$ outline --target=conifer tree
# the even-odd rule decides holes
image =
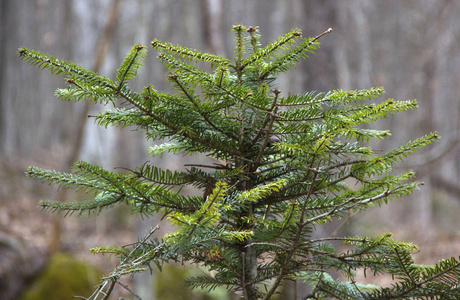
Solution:
[[[432,266],[416,265],[411,255],[417,246],[393,240],[390,232],[374,237],[329,237],[313,238],[312,234],[318,226],[410,194],[420,186],[411,170],[398,174],[392,172],[392,165],[439,138],[437,133],[430,133],[385,153],[375,152],[367,142],[372,139],[379,140],[391,135],[387,130],[364,129],[363,126],[397,112],[403,112],[417,107],[416,100],[400,101],[389,99],[378,104],[369,101],[385,94],[382,87],[348,91],[310,92],[297,95],[277,89],[277,76],[295,66],[318,48],[318,39],[332,30],[314,37],[304,38],[297,28],[263,47],[257,27],[233,26],[235,41],[232,60],[156,40],[150,44],[158,53],[157,57],[169,70],[168,78],[175,92],[164,93],[149,85],[139,92],[132,90],[129,85],[143,63],[147,51],[144,45],[135,45],[119,67],[115,80],[102,76],[71,62],[22,47],[18,51],[20,58],[42,69],[67,76],[67,88],[56,90],[56,95],[64,100],[92,101],[114,106],[94,117],[99,125],[128,127],[144,131],[147,140],[169,140],[148,150],[153,157],[169,152],[187,155],[203,153],[220,162],[209,165],[188,165],[184,171],[165,170],[147,163],[127,172],[114,172],[83,161],[75,163],[72,173],[29,167],[27,176],[66,187],[75,187],[94,194],[94,200],[86,202],[60,203],[44,200],[39,203],[44,210],[66,214],[99,212],[116,204],[127,204],[131,210],[141,215],[163,214],[175,225],[175,230],[163,236],[155,236],[155,230],[127,246],[102,246],[90,250],[95,253],[110,253],[120,257],[120,264],[103,279],[91,299],[103,293],[107,295],[119,277],[172,262],[191,262],[214,272],[209,275],[191,278],[186,282],[193,288],[213,289],[221,285],[247,299],[269,299],[276,294],[284,280],[302,281],[311,286],[311,293],[301,299],[459,299],[460,262],[454,258],[443,260]],[[357,270],[378,274],[390,274],[395,280],[392,286],[360,285],[355,278]],[[189,196],[176,192],[185,186],[191,186],[202,191],[204,196]],[[348,245],[346,252],[341,252],[332,245],[339,240]],[[339,272],[343,280],[333,279],[330,271]]]

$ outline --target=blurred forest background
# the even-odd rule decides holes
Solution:
[[[377,146],[385,151],[432,131],[438,131],[443,140],[428,147],[397,166],[396,170],[413,168],[425,186],[408,198],[400,199],[381,208],[372,208],[364,215],[352,216],[322,230],[344,235],[375,235],[385,232],[394,232],[395,238],[420,245],[421,251],[416,255],[418,263],[434,263],[441,258],[460,255],[460,155],[460,2],[453,0],[393,0],[377,1],[355,0],[249,0],[28,0],[24,1],[0,0],[0,15],[0,293],[4,299],[15,299],[40,273],[54,253],[67,252],[87,263],[97,266],[101,272],[108,272],[117,262],[113,258],[89,255],[89,248],[101,245],[128,243],[161,221],[154,217],[142,221],[122,207],[116,207],[102,213],[99,218],[83,216],[64,217],[41,212],[37,205],[39,199],[75,201],[89,196],[47,186],[25,178],[24,172],[29,165],[64,171],[69,170],[72,163],[81,159],[112,169],[116,167],[134,168],[147,161],[163,167],[177,169],[184,163],[204,158],[164,156],[161,160],[147,156],[147,144],[140,133],[124,129],[97,127],[87,115],[93,115],[106,108],[94,105],[64,102],[53,97],[54,90],[64,86],[64,80],[20,61],[16,53],[18,47],[23,46],[64,58],[113,78],[125,55],[136,42],[149,45],[153,38],[230,57],[233,47],[232,25],[239,24],[260,26],[263,45],[294,28],[302,29],[304,36],[315,36],[332,26],[333,32],[320,40],[321,48],[305,62],[279,80],[279,89],[284,92],[297,93],[338,89],[355,89],[383,86],[387,92],[386,97],[399,100],[418,99],[420,109],[391,117],[372,125],[381,129],[389,129],[393,136]],[[162,91],[169,89],[164,68],[157,62],[155,50],[149,50],[145,65],[134,84],[138,89],[149,84]],[[148,274],[127,280],[131,289],[144,299],[151,299],[165,289],[158,281],[152,285],[152,277]],[[127,290],[120,287],[120,294],[132,299]],[[160,299],[178,299],[163,295]]]

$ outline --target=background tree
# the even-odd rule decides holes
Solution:
[[[149,153],[154,156],[170,152],[188,155],[202,152],[218,161],[211,165],[189,164],[184,172],[164,170],[148,163],[127,172],[112,172],[85,162],[76,163],[72,174],[31,167],[28,171],[29,176],[68,187],[76,187],[95,194],[94,200],[81,203],[40,202],[44,209],[68,214],[98,211],[118,203],[128,204],[133,211],[143,215],[162,213],[176,226],[176,230],[158,238],[151,238],[155,230],[139,241],[122,247],[114,246],[92,248],[94,253],[112,253],[120,257],[121,263],[105,280],[91,298],[110,292],[120,276],[137,272],[172,261],[188,261],[202,265],[216,274],[189,279],[190,286],[211,289],[224,286],[248,299],[271,299],[284,279],[304,280],[312,286],[312,292],[304,299],[321,299],[326,298],[349,299],[416,298],[420,297],[454,299],[460,296],[457,287],[460,276],[460,263],[453,258],[431,266],[415,265],[411,254],[417,248],[411,244],[394,241],[389,233],[375,237],[311,237],[317,227],[351,213],[364,211],[370,207],[412,193],[420,184],[413,180],[413,170],[394,175],[390,172],[394,163],[439,138],[437,133],[432,133],[386,152],[376,153],[367,143],[371,139],[379,140],[389,136],[389,131],[366,129],[362,127],[394,113],[409,110],[417,106],[416,100],[402,101],[388,100],[378,104],[363,102],[383,95],[383,88],[346,91],[340,89],[324,93],[309,92],[296,95],[284,93],[277,88],[277,78],[318,48],[317,40],[332,29],[312,38],[301,38],[300,30],[293,30],[262,48],[257,28],[238,25],[233,27],[235,37],[234,60],[154,40],[151,45],[159,52],[158,58],[170,72],[168,78],[176,92],[172,94],[159,92],[150,84],[137,94],[128,84],[137,74],[146,56],[145,46],[138,44],[130,51],[118,70],[115,81],[69,62],[25,48],[18,49],[19,57],[55,74],[67,74],[68,88],[55,91],[64,100],[92,100],[97,103],[113,104],[116,108],[99,113],[96,119],[99,125],[128,126],[144,131],[148,139],[169,139],[169,142],[151,147]],[[368,272],[388,274],[398,279],[390,288],[360,285],[355,282],[356,271],[361,269]],[[193,186],[203,191],[203,196],[183,196],[175,188]],[[337,251],[330,242],[340,240],[352,247],[346,252]],[[351,281],[334,281],[329,273],[335,269]],[[359,186],[354,189],[350,187],[351,181]]]

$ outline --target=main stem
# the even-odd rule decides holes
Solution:
[[[257,272],[257,254],[252,245],[253,241],[251,238],[239,244],[242,257],[241,257],[243,266],[241,280],[241,286],[245,300],[258,300],[258,289],[256,284]],[[244,45],[241,27],[236,26],[238,38],[236,63],[235,68],[237,75],[237,83],[242,86],[243,80],[243,68],[241,64],[243,59]],[[243,210],[238,221],[240,230],[253,231],[254,227],[253,222],[254,206],[252,202],[245,211]],[[240,157],[245,157],[244,153],[245,123],[243,109],[241,106],[238,115],[240,123],[239,127],[239,137]],[[237,188],[241,191],[251,190],[252,184],[243,173]],[[246,171],[250,172],[253,167],[250,163],[248,167],[247,161],[237,158],[235,162],[236,168],[245,167]]]
[[[242,269],[241,286],[245,300],[254,300],[258,299],[258,289],[256,284],[255,284],[257,276],[257,254],[252,245],[253,241],[251,238],[240,243],[239,247],[241,252],[242,258],[241,256],[243,267]],[[239,228],[246,231],[253,231],[253,218],[254,208],[252,203],[240,214]],[[247,179],[243,179],[238,186],[239,190],[243,191],[251,189],[251,182]],[[241,160],[237,160],[236,167],[245,166],[245,162]]]
[[[257,255],[252,246],[247,246],[254,242],[250,239],[245,241],[244,246],[243,252],[244,266],[244,271],[243,269],[245,279],[243,283],[244,284],[243,289],[245,299],[250,300],[254,300],[258,299],[258,289],[255,283],[255,280],[257,276]]]

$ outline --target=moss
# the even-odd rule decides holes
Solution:
[[[60,253],[53,256],[41,274],[34,280],[29,288],[21,295],[20,300],[43,300],[41,299],[54,300],[73,299],[72,296],[80,296],[87,297],[91,294],[98,283],[101,274],[95,267],[89,266],[77,260],[69,254]]]
[[[162,271],[157,273],[155,277],[155,283],[156,299],[169,300],[198,300],[229,299],[225,289],[221,287],[210,292],[198,289],[192,289],[185,286],[184,281],[189,277],[198,274],[192,274],[197,270],[173,264],[170,264],[163,266]]]

